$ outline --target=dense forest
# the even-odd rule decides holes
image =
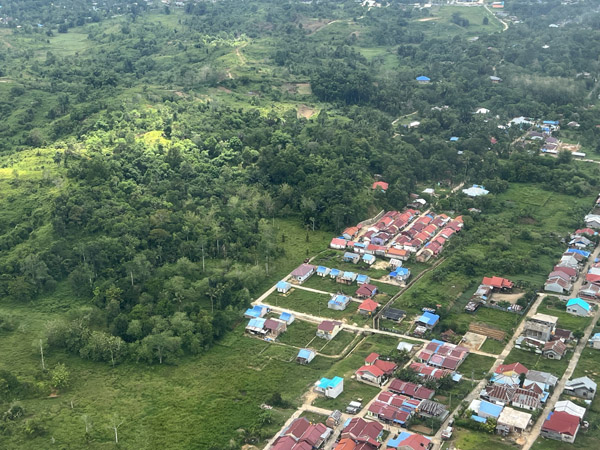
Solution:
[[[505,30],[491,14],[478,23],[457,11],[450,21],[434,28],[430,9],[414,8],[409,1],[391,1],[388,8],[364,8],[354,1],[287,2],[255,1],[186,2],[181,8],[153,2],[5,0],[0,11],[0,143],[5,214],[0,215],[0,290],[4,302],[34,305],[53,293],[67,290],[77,306],[62,318],[47,323],[40,346],[115,365],[126,360],[160,364],[176,362],[179,355],[200,355],[228,332],[282,261],[291,256],[283,250],[287,237],[274,226],[275,218],[291,218],[307,229],[334,233],[385,208],[403,209],[413,191],[426,184],[482,183],[494,194],[503,193],[511,182],[535,182],[548,191],[583,196],[598,191],[598,173],[575,164],[567,153],[556,158],[540,157],[532,147],[512,145],[525,129],[504,126],[515,115],[579,123],[576,139],[590,154],[600,154],[600,112],[596,106],[600,43],[600,15],[590,12],[599,5],[591,0],[565,6],[559,0],[507,2],[507,14],[521,18]],[[461,196],[440,199],[439,208],[465,215],[474,234],[455,240],[455,269],[474,274],[493,267],[506,271],[526,271],[535,263],[531,254],[516,262],[505,256],[492,261],[472,257],[461,248],[481,238],[487,220],[470,216],[469,207],[491,208],[491,197],[473,201]],[[7,374],[3,375],[12,396],[26,396],[29,388]],[[390,183],[385,195],[369,188],[376,177]],[[297,110],[303,104],[313,104],[316,114],[305,118]],[[409,128],[399,119],[418,116],[419,128]],[[418,84],[414,78],[425,74],[432,83]],[[0,325],[12,328],[10,317],[0,317]],[[299,93],[296,85],[310,86],[309,92]],[[502,83],[491,83],[490,76],[501,77]],[[484,106],[491,114],[473,113]]]

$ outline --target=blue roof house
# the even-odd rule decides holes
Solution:
[[[566,307],[567,312],[573,315],[580,316],[584,316],[584,317],[589,315],[591,311],[591,306],[581,298],[573,298],[568,301]]]
[[[459,137],[454,136],[450,138],[450,141],[453,142],[457,142],[459,139]]]
[[[329,276],[334,279],[340,275],[340,270],[335,268],[332,268],[330,271]]]
[[[398,281],[406,281],[410,276],[410,271],[408,268],[402,267],[397,267],[396,270],[390,273],[390,278],[394,278]]]
[[[485,418],[489,417],[498,418],[503,408],[502,406],[483,400],[482,399],[479,408],[478,415]]]
[[[316,353],[314,350],[310,349],[302,348],[299,352],[297,356],[296,361],[301,364],[305,365],[309,363],[313,360],[316,355]]]
[[[362,258],[363,262],[367,263],[368,265],[372,265],[376,260],[375,256],[371,254],[364,254]]]
[[[320,393],[330,398],[336,398],[343,390],[343,378],[337,376],[331,379],[325,378],[321,378],[315,385],[315,390]]]
[[[429,83],[431,81],[429,77],[423,76],[418,76],[416,79],[417,82],[422,83]]]
[[[255,305],[253,308],[247,309],[244,315],[244,317],[251,319],[254,318],[260,318],[264,316],[269,310],[268,306],[262,305]]]
[[[417,321],[425,326],[430,329],[434,328],[437,323],[438,323],[440,319],[439,315],[428,312],[424,312],[421,317],[418,318]]]
[[[598,349],[600,349],[600,333],[595,333],[588,341],[588,345],[593,348]]]
[[[338,294],[332,298],[328,303],[328,308],[334,310],[345,310],[350,301],[350,298],[346,296],[339,294]]]
[[[393,439],[390,439],[386,444],[388,449],[393,448],[391,449],[396,449],[401,445],[399,444],[408,438],[413,434],[403,431],[402,431],[397,438]]]
[[[330,269],[324,266],[318,266],[316,272],[318,276],[324,277],[328,275],[330,271]]]
[[[340,276],[338,280],[338,282],[340,282],[344,284],[349,284],[353,283],[356,279],[357,278],[357,274],[353,272],[349,271],[344,271]]]
[[[295,317],[292,313],[286,312],[285,311],[281,313],[279,319],[280,320],[286,323],[286,325],[288,325],[294,322],[295,318]]]
[[[343,261],[346,262],[351,262],[355,264],[357,264],[360,260],[361,259],[359,254],[350,252],[346,252],[343,256]]]
[[[358,274],[356,278],[357,285],[360,285],[371,282],[370,281],[370,277],[367,275],[362,274]]]
[[[249,321],[249,322],[246,327],[245,330],[249,333],[257,335],[265,335],[267,331],[264,327],[266,320],[267,319],[261,318],[254,318]]]
[[[282,280],[283,281],[279,281],[276,286],[277,292],[286,294],[291,288],[291,284],[287,282]]]

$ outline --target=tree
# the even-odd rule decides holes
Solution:
[[[166,331],[161,333],[148,335],[141,341],[141,356],[148,361],[152,362],[157,358],[160,364],[181,352],[181,338],[173,336],[171,331]]]
[[[119,443],[118,438],[118,430],[120,427],[124,422],[124,420],[119,418],[115,413],[111,418],[109,428],[113,430],[114,431],[115,439],[115,443],[117,444]]]
[[[489,18],[486,16],[485,15],[482,22],[484,26],[488,25],[489,23]]]
[[[62,363],[58,363],[52,371],[51,374],[51,386],[57,389],[62,388],[68,387],[70,379],[70,374],[66,366]]]

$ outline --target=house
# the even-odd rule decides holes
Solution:
[[[286,427],[270,448],[272,450],[310,450],[322,447],[325,441],[331,437],[332,430],[321,423],[311,424],[305,417],[296,419],[287,427]]]
[[[558,381],[557,377],[549,373],[535,370],[529,370],[524,381],[523,386],[528,386],[532,384],[536,384],[544,391],[548,391],[556,385]]]
[[[266,334],[266,330],[264,329],[264,325],[267,319],[261,318],[251,318],[244,331],[254,335],[263,336]]]
[[[386,253],[386,257],[391,258],[395,258],[400,260],[405,261],[409,259],[410,254],[407,250],[402,248],[391,247],[387,249]]]
[[[455,371],[466,358],[470,352],[468,348],[445,342],[433,339],[428,345],[417,354],[417,359],[432,366],[439,367],[451,371]]]
[[[600,349],[600,333],[595,333],[588,341],[588,346],[595,349]]]
[[[484,388],[480,393],[480,397],[489,401],[489,402],[506,405],[509,404],[513,397],[517,387],[508,385],[503,386],[493,385],[489,385]],[[518,387],[518,379],[517,381],[517,385]]]
[[[364,254],[362,258],[363,262],[369,265],[373,265],[376,260],[376,258],[374,255],[370,254]]]
[[[543,348],[542,353],[544,357],[551,359],[559,360],[566,354],[567,346],[560,340],[551,341],[546,343]]]
[[[317,353],[313,350],[304,348],[299,351],[296,360],[299,363],[305,365],[309,363],[313,360]]]
[[[393,379],[389,386],[389,391],[393,392],[400,395],[404,395],[421,400],[432,399],[435,394],[435,391],[414,383],[403,381],[399,379]]]
[[[292,278],[300,284],[304,283],[311,275],[315,272],[316,268],[314,265],[306,264],[302,264],[291,273]]]
[[[578,272],[577,268],[574,268],[556,265],[548,278],[552,278],[552,274],[556,272],[562,272],[570,277],[571,281],[575,280],[577,278]]]
[[[267,306],[263,305],[256,305],[251,308],[246,310],[245,314],[244,315],[245,318],[258,318],[262,317],[267,314],[270,310]]]
[[[398,343],[397,350],[401,352],[408,352],[408,353],[412,352],[414,346],[415,345],[407,342],[402,341]]]
[[[370,277],[367,275],[362,274],[358,274],[356,280],[358,286],[359,284],[359,286],[363,284],[371,282],[370,281]],[[370,255],[365,255],[368,256]]]
[[[567,400],[559,401],[555,404],[554,411],[557,412],[566,412],[577,417],[582,420],[587,410],[583,407],[579,406],[572,402]]]
[[[553,278],[560,278],[567,283],[569,283],[575,279],[577,277],[572,277],[563,271],[554,271],[549,274],[548,279],[549,280]]]
[[[476,185],[475,184],[471,187],[466,189],[463,189],[462,192],[468,196],[473,197],[483,196],[488,194],[490,192],[483,187],[484,186]]]
[[[334,249],[338,249],[342,250],[346,248],[347,244],[346,240],[342,238],[333,238],[330,243],[330,247]]]
[[[377,294],[377,287],[371,284],[366,283],[361,285],[360,285],[355,294],[357,298],[362,299],[370,298]]]
[[[345,439],[349,439],[359,445],[360,450],[373,450],[379,448],[381,444],[380,441],[383,431],[383,425],[377,422],[367,421],[359,417],[353,417],[347,424],[342,431],[341,436],[341,441]]]
[[[331,379],[325,378],[321,378],[315,385],[315,391],[329,398],[337,398],[343,391],[343,378],[336,376]]]
[[[506,435],[512,432],[521,433],[528,427],[531,420],[532,415],[527,413],[521,412],[509,407],[505,407],[498,418],[496,429],[500,434]]]
[[[346,262],[350,262],[354,264],[357,264],[360,260],[361,258],[359,254],[350,252],[346,252],[343,256],[343,261]]]
[[[398,436],[398,437],[388,440],[387,444],[387,450],[394,450],[398,449],[407,450],[426,450],[432,447],[432,442],[431,444],[430,438],[417,434],[412,434],[403,430]]]
[[[523,374],[527,375],[529,371],[522,363],[516,362],[517,363],[506,364],[502,364],[497,367],[494,372],[497,374],[510,375],[514,374],[519,375]]]
[[[342,327],[342,323],[335,321],[325,320],[319,324],[317,329],[316,336],[322,338],[329,340],[333,339],[338,333]]]
[[[589,214],[584,217],[585,223],[588,228],[596,229],[600,228],[600,215],[590,214]]]
[[[282,280],[283,281],[279,281],[276,286],[277,292],[284,294],[288,292],[291,288],[291,284],[287,282]]]
[[[321,277],[325,277],[329,274],[331,269],[324,266],[318,266],[316,272],[317,275]]]
[[[570,242],[569,240],[569,245],[572,246],[576,247],[580,249],[586,248],[594,244],[593,241],[590,240],[584,236],[575,236]]]
[[[364,300],[358,308],[358,313],[365,315],[369,315],[370,316],[374,314],[377,309],[380,305],[376,302],[369,298],[365,300]]]
[[[566,307],[566,311],[571,314],[578,316],[582,316],[584,317],[589,315],[591,311],[591,306],[586,302],[580,298],[573,298],[568,301]]]
[[[435,401],[426,399],[422,401],[418,407],[417,412],[419,416],[429,418],[435,418],[439,420],[444,421],[449,413],[446,407],[442,404]]]
[[[429,78],[425,76],[418,76],[416,79],[416,81],[422,84],[425,84],[430,82],[431,81],[430,78]]]
[[[343,231],[342,236],[347,240],[351,240],[358,235],[359,231],[359,227],[348,227]]]
[[[388,392],[381,392],[374,401],[369,406],[367,410],[367,415],[383,422],[401,426],[405,425],[421,402],[420,400],[416,400],[400,395],[395,394]]]
[[[479,417],[486,419],[490,417],[496,419],[498,419],[503,408],[503,406],[483,400],[478,399],[474,399],[469,405],[468,410],[474,411],[472,412]]]
[[[393,373],[396,370],[397,366],[394,362],[381,360],[379,354],[375,353],[371,353],[365,360],[365,365],[360,368],[356,371],[356,376],[358,380],[379,385],[382,385]]]
[[[518,408],[530,410],[534,411],[540,408],[542,404],[542,400],[545,395],[544,391],[538,386],[536,384],[532,384],[525,388],[517,388],[514,393],[511,401],[511,405]]]
[[[440,319],[440,316],[426,311],[416,320],[416,324],[417,323],[421,324],[429,329],[433,329]]]
[[[273,319],[267,319],[264,324],[264,328],[266,331],[266,337],[274,340],[279,337],[279,335],[286,331],[286,323]]]
[[[335,450],[356,450],[357,446],[357,445],[353,440],[348,438],[344,438],[339,441],[334,449]],[[372,449],[367,449],[370,450]]]
[[[382,317],[387,320],[391,320],[396,322],[400,322],[404,317],[406,313],[405,312],[405,311],[394,308],[388,306],[388,307],[383,310],[382,313]]]
[[[544,285],[544,290],[550,292],[562,294],[568,293],[571,291],[572,287],[571,283],[565,280],[560,277],[554,277],[547,280]]]
[[[294,322],[295,318],[293,314],[288,312],[285,312],[285,311],[280,314],[279,320],[283,322],[287,325],[289,325]]]
[[[338,269],[334,268],[332,268],[329,273],[330,278],[332,279],[336,279],[339,275],[342,272]]]
[[[393,258],[391,260],[390,258],[389,264],[392,269],[395,269],[399,267],[402,267],[403,262],[399,259]]]
[[[554,333],[558,319],[557,317],[547,315],[545,314],[537,313],[526,321],[523,334],[527,337],[530,337],[541,340],[546,342],[550,340],[553,333]]]
[[[335,429],[340,423],[342,419],[342,414],[340,410],[334,410],[328,417],[325,423],[329,428]]]
[[[561,339],[566,343],[567,343],[573,340],[574,338],[572,331],[566,329],[556,328],[554,334],[554,336],[550,339],[554,340]]]
[[[566,384],[563,392],[568,395],[569,395],[584,399],[593,399],[597,388],[597,384],[587,376],[586,376],[570,380]]]
[[[389,274],[390,279],[394,279],[397,281],[403,282],[407,280],[410,276],[411,273],[409,269],[403,267],[399,267]]]
[[[348,304],[350,303],[351,299],[348,297],[341,294],[337,294],[331,298],[328,303],[328,308],[334,310],[341,310],[339,311],[345,310]]]
[[[484,277],[481,284],[487,286],[493,287],[493,290],[500,291],[504,291],[512,289],[514,287],[514,283],[507,279],[495,276],[491,277]]]
[[[377,181],[372,184],[372,189],[375,190],[379,190],[385,193],[388,189],[389,188],[389,184],[385,182],[381,181]]]
[[[550,413],[542,425],[541,434],[543,437],[569,443],[573,443],[574,441],[580,426],[580,419],[576,416],[570,414],[564,411],[556,411]]]
[[[353,272],[347,271],[342,272],[344,273],[340,273],[340,275],[336,278],[336,282],[349,285],[353,283],[356,279],[357,278],[357,274]]]

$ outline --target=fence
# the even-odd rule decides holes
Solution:
[[[381,210],[377,215],[372,218],[364,220],[357,225],[358,228],[361,228],[365,226],[369,226],[379,221],[384,214],[385,214],[385,210]]]

